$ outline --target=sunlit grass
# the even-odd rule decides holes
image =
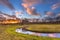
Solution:
[[[60,32],[60,24],[29,24],[27,29],[29,30],[41,32]]]
[[[41,36],[41,37],[36,36],[32,35],[25,34],[17,33],[15,31],[16,29],[22,27],[22,25],[0,25],[0,40],[60,40],[60,38],[56,38],[44,37]],[[32,24],[32,26],[33,26],[33,25]]]

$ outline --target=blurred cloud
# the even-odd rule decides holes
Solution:
[[[44,1],[42,0],[23,0],[23,4],[24,3],[31,5],[41,3]]]
[[[36,11],[35,7],[31,7],[33,8],[27,8],[26,10],[29,15],[33,15],[37,16],[41,15]]]
[[[25,8],[27,8],[31,5],[24,3],[22,3],[22,6]]]
[[[17,17],[21,17],[23,13],[23,11],[15,11],[15,16]]]
[[[17,10],[16,14],[23,14],[23,12],[22,11],[18,12]]]
[[[52,16],[55,14],[53,12],[49,11],[45,13],[47,14],[45,15]]]
[[[60,13],[58,13],[57,16],[60,16]]]
[[[12,10],[14,10],[15,9],[9,1],[10,0],[0,0],[0,4],[4,5],[11,9]]]
[[[54,10],[60,7],[60,3],[57,3],[52,5],[52,10]]]
[[[60,0],[23,0],[23,4],[22,4],[25,8],[30,7],[34,5],[44,3],[42,4],[48,3],[46,4],[50,3],[49,4],[57,2],[56,4],[53,4],[51,8],[53,9],[51,10],[54,10],[59,7],[60,7]]]
[[[32,6],[34,5],[42,2],[42,0],[23,0],[22,6],[25,8],[26,12],[30,15],[35,15],[35,16],[39,15],[37,12],[35,7]],[[30,9],[30,7],[31,7],[31,8]]]

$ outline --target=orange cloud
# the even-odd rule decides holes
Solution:
[[[26,3],[30,5],[41,3],[42,3],[43,0],[23,0],[23,3]]]
[[[15,13],[16,15],[23,14],[23,12],[21,10],[20,12],[16,11]]]
[[[24,8],[27,8],[31,5],[24,3],[22,3],[22,6],[24,6]]]
[[[41,15],[37,13],[35,8],[33,7],[31,8],[27,8],[26,10],[29,15],[34,15],[36,16]]]
[[[36,11],[37,10],[33,7],[32,6],[41,2],[41,0],[23,0],[22,6],[25,8],[26,12],[30,15],[36,15],[34,16],[39,15]],[[31,7],[33,8],[30,8]]]
[[[19,14],[19,12],[16,12],[16,14]]]

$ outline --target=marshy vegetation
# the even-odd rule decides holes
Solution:
[[[9,25],[0,25],[0,40],[60,40],[60,38],[50,38],[50,37],[38,37],[38,36],[34,36],[35,35],[21,34],[21,33],[17,33],[15,31],[18,28],[21,28],[23,26],[19,24],[12,24],[12,25],[9,24]],[[38,24],[33,25],[31,24],[31,25],[30,24],[28,28],[30,30],[31,29],[31,30],[34,30],[34,29],[38,31],[40,31],[41,25],[40,26]],[[60,25],[53,25],[53,27],[51,28],[56,27],[57,29]],[[48,26],[48,25],[42,25],[42,29],[44,26]],[[52,26],[52,25],[49,25]],[[38,26],[37,25],[38,25]],[[37,27],[36,27],[37,26]],[[39,27],[40,27],[40,28]],[[38,29],[38,30],[37,30]],[[52,29],[53,30],[53,29]],[[45,31],[45,30],[44,31]]]

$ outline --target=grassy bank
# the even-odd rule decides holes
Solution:
[[[60,24],[28,24],[28,27],[25,29],[38,32],[44,32],[42,33],[47,32],[52,32],[50,33],[55,32],[60,32]]]
[[[17,25],[19,24],[15,25],[0,25],[0,40],[60,40],[60,38],[55,38],[45,37],[41,37],[30,35],[23,34],[17,33],[15,32],[16,28],[19,28],[23,26],[21,25]],[[34,25],[29,25],[32,26]]]

